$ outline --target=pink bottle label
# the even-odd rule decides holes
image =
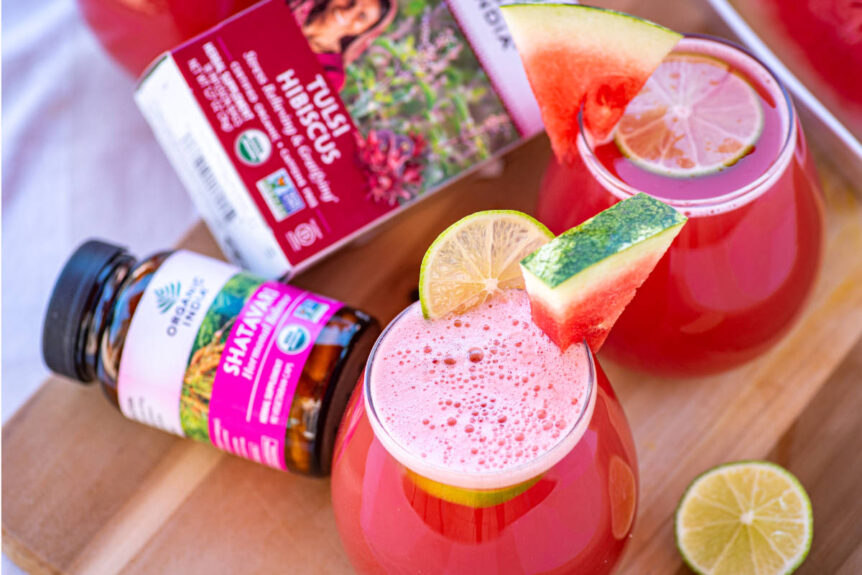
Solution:
[[[181,436],[210,443],[227,452],[282,470],[286,469],[284,450],[290,413],[305,365],[328,320],[343,306],[339,302],[290,286],[263,280],[228,264],[181,250],[170,256],[153,276],[138,305],[127,336],[118,379],[119,406],[127,417]]]
[[[210,439],[215,446],[230,453],[285,471],[285,434],[295,393],[306,362],[323,327],[341,306],[338,302],[289,286],[274,282],[267,282],[260,285],[248,299],[233,324],[224,345],[212,389],[208,421]]]

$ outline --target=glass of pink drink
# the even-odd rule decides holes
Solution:
[[[128,71],[136,76],[142,73],[161,53],[174,47],[234,14],[256,3],[256,0],[78,0],[79,6],[88,24],[104,48]]]
[[[791,69],[858,137],[862,131],[862,81],[857,74],[847,72],[862,68],[862,4],[857,0],[799,0],[792,2],[785,0],[732,0],[732,4]]]
[[[406,308],[385,330],[376,345],[349,406],[336,445],[333,470],[333,502],[339,533],[354,567],[361,573],[507,573],[609,573],[618,561],[631,534],[637,503],[637,469],[634,445],[624,413],[606,377],[585,344],[573,345],[563,353],[531,322],[527,294],[513,289],[461,315],[431,322],[423,319],[418,303]]]
[[[603,348],[609,357],[633,367],[668,375],[687,375],[719,372],[750,360],[771,347],[793,324],[812,288],[819,267],[823,237],[823,207],[816,173],[790,98],[775,76],[761,63],[738,46],[716,39],[695,36],[684,38],[657,71],[679,59],[700,59],[703,66],[721,67],[751,87],[762,113],[762,127],[752,146],[734,163],[707,175],[672,176],[642,167],[625,156],[613,140],[595,146],[582,131],[577,144],[581,156],[573,167],[551,162],[540,192],[537,215],[555,234],[566,230],[636,192],[645,192],[671,205],[691,219],[623,313]],[[711,106],[729,123],[750,109],[750,103],[710,102],[713,83],[693,88],[683,79],[675,84],[680,91],[698,90],[698,106]],[[665,145],[656,163],[672,161],[679,148]],[[617,129],[621,130],[633,109],[631,104]],[[682,154],[680,163],[689,161],[691,154]]]

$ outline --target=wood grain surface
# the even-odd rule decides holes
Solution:
[[[310,573],[342,573],[351,571],[336,534],[329,498],[329,482],[282,474],[125,420],[95,389],[52,378],[3,429],[3,549],[18,564],[35,573],[272,572],[289,568]],[[774,350],[758,360],[721,376],[665,382],[603,362],[631,421],[640,459],[642,493],[636,531],[620,573],[673,573],[682,567],[672,539],[672,513],[686,484],[701,471],[721,462],[746,458],[768,458],[788,467],[800,477],[814,499],[816,541],[803,573],[862,573],[862,498],[860,452],[862,438],[862,267],[862,206],[841,180],[822,168],[828,215],[828,238],[823,270],[813,297],[796,328]],[[328,294],[369,311],[385,322],[411,301],[424,248],[448,223],[479,208],[533,209],[536,185],[549,154],[546,140],[539,139],[508,156],[502,178],[466,181],[420,204],[376,233],[297,278],[295,284]],[[183,246],[218,256],[210,235],[200,226],[189,235]]]
[[[350,567],[336,534],[329,496],[330,483],[277,472],[125,420],[101,395],[99,389],[51,378],[3,428],[2,453],[3,550],[19,565],[32,573],[350,573]],[[828,217],[825,261],[814,295],[794,330],[774,349],[756,361],[716,377],[669,381],[651,378],[602,361],[627,413],[637,442],[641,473],[641,498],[635,534],[619,572],[627,574],[685,573],[672,538],[672,514],[685,486],[700,472],[719,463],[745,458],[770,459],[792,470],[812,496],[815,516],[814,545],[800,573],[862,573],[862,396],[862,204],[824,161],[820,162]],[[431,198],[297,278],[294,283],[367,310],[386,323],[408,303],[416,287],[420,258],[433,238],[455,219],[479,209],[507,208],[533,211],[537,188],[549,154],[547,141],[540,137],[507,157],[501,178],[466,180]],[[654,2],[640,12],[683,30],[701,29],[707,16],[687,3],[677,10],[657,15]],[[200,225],[191,231],[182,246],[211,255],[220,255],[209,233]],[[615,7],[637,11],[642,2],[615,2]]]

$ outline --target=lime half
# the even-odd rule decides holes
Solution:
[[[485,301],[496,292],[506,289],[525,287],[519,264],[520,260],[553,238],[553,234],[540,222],[521,212],[509,210],[494,210],[474,213],[456,222],[439,235],[426,252],[421,265],[419,284],[419,293],[422,310],[425,318],[439,318],[451,313],[460,313]]]
[[[749,153],[761,134],[764,122],[764,113],[758,96],[753,87],[727,64],[707,56],[680,53],[671,55],[658,67],[643,89],[628,106],[616,129],[615,141],[622,154],[639,166],[649,171],[675,177],[684,177],[709,174],[733,164]]]
[[[810,548],[813,531],[811,503],[803,487],[791,473],[776,464],[759,461],[744,461],[719,466],[697,477],[688,488],[677,509],[675,523],[677,545],[686,563],[696,573],[714,575],[779,575],[793,572],[805,558]]]

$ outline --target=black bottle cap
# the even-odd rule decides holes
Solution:
[[[89,315],[112,263],[120,256],[126,253],[125,248],[97,240],[89,240],[78,247],[66,263],[57,280],[47,307],[47,311],[43,327],[42,342],[43,357],[48,368],[57,373],[82,382],[88,382],[93,380],[83,372],[81,365],[82,351],[79,347],[81,326]]]

